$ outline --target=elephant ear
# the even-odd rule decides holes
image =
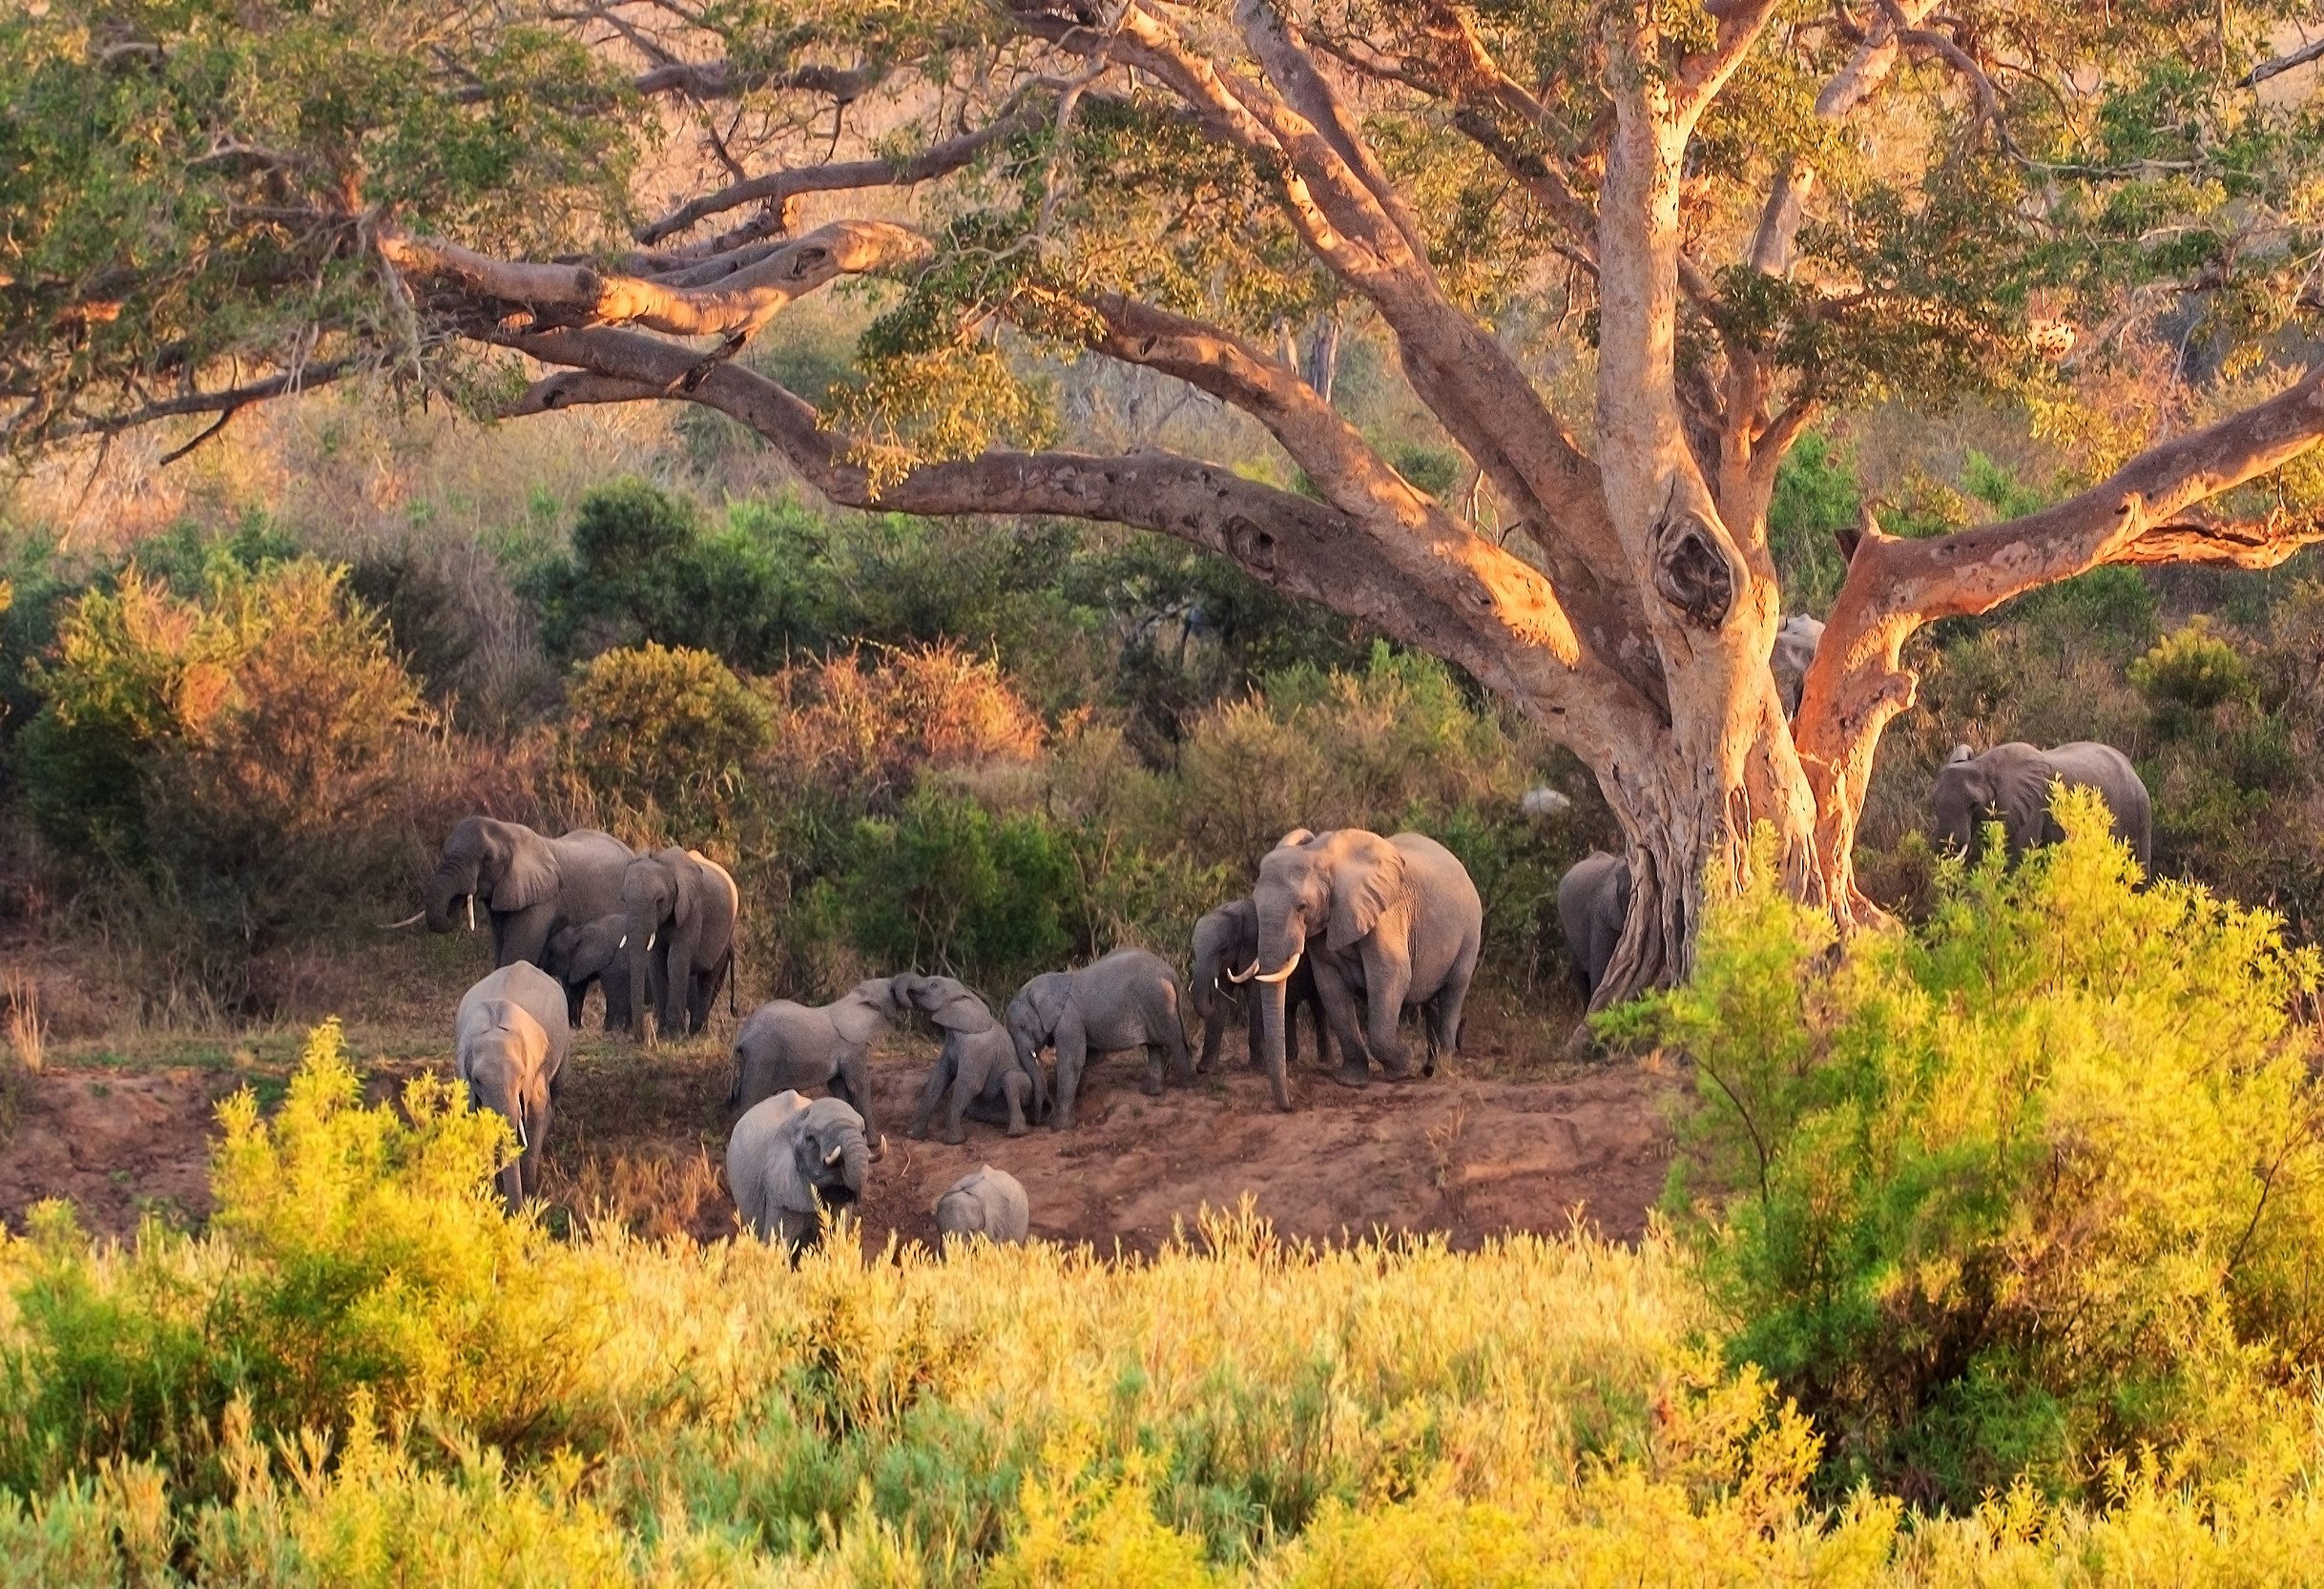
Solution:
[[[701,910],[704,892],[711,884],[700,865],[690,853],[674,855],[668,864],[674,878],[673,928],[679,929],[690,927]]]
[[[955,980],[947,978],[930,978],[921,982],[915,1001],[936,1025],[947,1031],[974,1034],[990,1029],[995,1023],[989,1009],[976,994]]]
[[[555,899],[558,891],[559,874],[555,855],[549,842],[531,829],[509,823],[507,829],[509,845],[508,858],[493,889],[490,901],[492,909],[505,913],[519,911]]]
[[[887,1000],[865,990],[883,984],[864,982],[831,1006],[830,1015],[834,1027],[843,1041],[850,1045],[860,1047],[868,1043],[885,1024]]]
[[[1064,975],[1049,972],[1034,979],[1020,992],[1019,1001],[1044,1032],[1054,1034],[1062,1022],[1070,995],[1070,979]]]
[[[1975,753],[1967,743],[1957,743],[1948,755],[1945,764],[1949,766],[1970,761],[1975,759]]]
[[[1383,915],[1405,898],[1404,858],[1401,852],[1384,840],[1376,838],[1343,858],[1334,871],[1327,944],[1335,952],[1344,952],[1375,930]]]
[[[1312,831],[1303,827],[1291,830],[1278,838],[1276,848],[1283,848],[1305,843],[1316,836]]]

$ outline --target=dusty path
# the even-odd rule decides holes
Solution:
[[[1296,1113],[1273,1110],[1262,1079],[1236,1067],[1152,1100],[1137,1092],[1135,1061],[1123,1055],[1095,1067],[1076,1129],[1008,1140],[999,1128],[972,1123],[964,1146],[903,1137],[928,1054],[921,1044],[900,1043],[880,1062],[875,1083],[890,1143],[861,1213],[867,1243],[931,1238],[930,1206],[951,1180],[986,1162],[1010,1170],[1027,1186],[1039,1235],[1149,1251],[1201,1208],[1232,1209],[1246,1194],[1284,1235],[1326,1240],[1377,1228],[1443,1232],[1461,1246],[1503,1230],[1561,1231],[1577,1214],[1607,1236],[1634,1239],[1662,1187],[1670,1152],[1665,1104],[1671,1083],[1626,1063],[1582,1068],[1561,1078],[1442,1077],[1348,1092],[1317,1074],[1297,1078]],[[18,1082],[0,1160],[0,1219],[20,1228],[24,1208],[44,1196],[73,1199],[90,1229],[127,1235],[147,1209],[188,1223],[207,1215],[206,1164],[215,1101],[241,1083],[231,1070],[191,1067],[64,1066]],[[732,1229],[733,1211],[720,1181],[726,1062],[713,1049],[650,1055],[592,1035],[574,1063],[551,1152],[550,1197],[567,1210],[618,1219],[643,1231],[715,1237]],[[415,1062],[372,1065],[372,1093],[385,1097]]]

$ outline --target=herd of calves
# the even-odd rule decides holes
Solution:
[[[1458,1047],[1463,1004],[1482,944],[1483,903],[1460,860],[1427,836],[1291,832],[1262,861],[1253,895],[1213,910],[1195,928],[1191,982],[1154,953],[1124,947],[1087,966],[1033,977],[999,1016],[957,979],[903,973],[864,980],[826,1006],[770,1001],[744,1019],[734,1041],[727,1178],[745,1226],[796,1249],[815,1240],[829,1214],[860,1199],[882,1142],[869,1078],[868,1049],[890,1022],[924,1017],[944,1039],[907,1134],[923,1138],[942,1106],[944,1142],[960,1144],[969,1118],[1003,1125],[1013,1139],[1042,1122],[1069,1130],[1087,1063],[1098,1054],[1143,1050],[1145,1092],[1161,1092],[1166,1066],[1181,1084],[1216,1061],[1233,988],[1245,987],[1250,1057],[1287,1109],[1298,1011],[1307,1010],[1320,1065],[1342,1085],[1365,1086],[1375,1066],[1391,1078],[1428,1073]],[[474,1106],[505,1117],[520,1147],[499,1183],[511,1207],[535,1194],[560,1078],[590,988],[602,989],[607,1028],[698,1033],[732,973],[738,895],[729,875],[698,853],[674,848],[640,855],[596,829],[550,837],[517,824],[470,816],[448,837],[423,913],[440,932],[488,912],[497,967],[462,997],[456,1025],[457,1070]],[[1932,809],[1939,841],[1973,853],[1989,823],[1998,823],[2011,856],[2061,837],[2050,807],[2056,785],[2095,788],[2142,867],[2149,857],[2148,795],[2125,756],[2086,741],[2044,751],[2023,743],[1955,753],[1937,777]],[[1624,927],[1630,877],[1621,858],[1596,852],[1572,867],[1558,886],[1558,911],[1575,978],[1587,998],[1604,976]],[[950,1187],[934,1208],[939,1232],[1023,1242],[1030,1224],[1027,1193],[1015,1177],[987,1166]],[[1420,1016],[1423,1050],[1416,1063],[1399,1030],[1407,1013]],[[1181,1023],[1185,1001],[1204,1025],[1198,1061]]]

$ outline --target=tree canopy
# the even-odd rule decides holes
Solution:
[[[2316,537],[2324,391],[2304,323],[2317,303],[2319,128],[2283,31],[2304,6],[2194,0],[161,0],[67,7],[33,2],[0,22],[0,384],[16,450],[166,421],[192,444],[250,402],[363,372],[496,416],[601,402],[687,400],[740,420],[832,500],[919,513],[1045,513],[1111,520],[1181,537],[1462,665],[1544,723],[1594,770],[1629,838],[1633,906],[1608,998],[1684,969],[1706,868],[1749,868],[1748,827],[1768,821],[1792,892],[1854,917],[1853,830],[1882,727],[1914,697],[1901,647],[1919,627],[2106,564],[2196,560],[2265,567]],[[2083,492],[2041,512],[1922,542],[1861,530],[1796,722],[1785,719],[1765,663],[1783,603],[1765,526],[1778,462],[1821,413],[1886,399],[1938,403],[2005,397],[2083,462]],[[1090,356],[1186,381],[1263,424],[1312,489],[1278,490],[1198,456],[1080,451],[1039,378],[1044,361]],[[1468,488],[1440,497],[1398,472],[1286,345],[1306,325],[1346,319],[1373,329],[1469,465]],[[824,393],[787,391],[750,354],[796,299],[851,276],[877,283],[854,374]]]

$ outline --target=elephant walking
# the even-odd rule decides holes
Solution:
[[[1343,1061],[1334,1079],[1350,1087],[1366,1085],[1372,1060],[1394,1079],[1413,1071],[1397,1025],[1403,1008],[1415,1004],[1424,1011],[1428,1055],[1421,1073],[1432,1073],[1436,1058],[1457,1051],[1463,1008],[1482,947],[1483,903],[1462,862],[1435,839],[1411,832],[1388,837],[1355,828],[1315,835],[1295,831],[1263,859],[1255,894],[1260,935],[1259,955],[1233,982],[1258,981],[1267,1068],[1276,1107],[1291,1108],[1286,1070],[1286,984],[1304,956],[1312,955],[1317,985]]]
[[[461,999],[456,1019],[455,1048],[457,1075],[467,1087],[472,1107],[493,1111],[508,1121],[519,1145],[520,1155],[498,1172],[502,1193],[512,1212],[539,1191],[542,1153],[550,1128],[553,1104],[571,1044],[565,990],[551,978],[529,963],[520,962],[494,971],[473,984]]]
[[[730,1135],[726,1163],[729,1187],[745,1228],[764,1241],[781,1240],[794,1254],[820,1240],[825,1218],[856,1203],[862,1194],[871,1159],[861,1119],[846,1103],[834,1099],[808,1101],[793,1090],[760,1101],[738,1120]]]
[[[1022,1183],[1006,1172],[986,1166],[955,1182],[937,1201],[933,1212],[940,1237],[982,1235],[997,1245],[1023,1244],[1029,1234],[1029,1202]]]
[[[816,1008],[782,1000],[761,1004],[745,1020],[734,1042],[735,1083],[727,1101],[728,1109],[747,1109],[778,1091],[823,1088],[858,1110],[876,1152],[882,1140],[874,1123],[868,1062],[869,1046],[902,1008],[893,978],[862,980],[839,1000]]]
[[[465,903],[468,927],[473,928],[479,896],[488,906],[496,967],[527,960],[538,966],[550,937],[559,928],[587,922],[623,908],[623,877],[635,854],[610,835],[594,829],[577,829],[552,839],[522,824],[473,815],[456,824],[445,844],[439,866],[425,888],[423,914],[431,932],[452,932]]]
[[[731,973],[738,911],[738,892],[729,873],[698,852],[672,847],[633,859],[625,874],[622,896],[628,943],[632,1035],[643,1040],[646,1013],[652,1008],[663,1033],[697,1033],[706,1026],[718,990]]]
[[[601,986],[604,994],[604,1027],[608,1032],[629,1026],[633,1018],[628,961],[626,955],[627,917],[618,910],[583,924],[564,926],[550,937],[539,966],[561,982],[568,993],[570,1022],[575,1030],[580,1029],[586,998],[591,986]]]
[[[1957,746],[1938,774],[1932,797],[1939,843],[1975,857],[1982,843],[1984,823],[1998,819],[2003,828],[2008,859],[2014,863],[2028,850],[2065,837],[2052,811],[2053,785],[2096,789],[2110,812],[2116,836],[2128,845],[2143,871],[2151,860],[2151,806],[2148,792],[2127,755],[2100,742],[2072,742],[2046,751],[2023,742],[2008,742],[1977,755],[1965,745]]]
[[[1054,1045],[1058,1063],[1052,1125],[1069,1130],[1081,1079],[1089,1054],[1143,1048],[1148,1056],[1142,1088],[1150,1096],[1162,1092],[1165,1057],[1181,1083],[1192,1082],[1193,1073],[1180,1014],[1180,994],[1174,970],[1159,957],[1140,948],[1120,948],[1080,970],[1042,974],[1028,980],[1008,1006],[1006,1019],[1021,1065],[1038,1076],[1043,1049]]]
[[[1557,908],[1572,972],[1587,1007],[1614,956],[1627,917],[1630,887],[1629,868],[1621,856],[1595,851],[1579,861],[1563,876],[1557,887]]]
[[[939,1102],[949,1099],[943,1142],[954,1145],[965,1141],[964,1120],[970,1118],[1004,1124],[1011,1138],[1027,1134],[1028,1111],[1035,1120],[1047,1109],[1046,1081],[1036,1064],[1027,1071],[1012,1035],[975,993],[954,979],[901,974],[891,980],[898,1002],[926,1014],[944,1034],[944,1045],[923,1087],[922,1100],[906,1135],[923,1140]]]
[[[1228,980],[1239,969],[1255,962],[1258,953],[1258,922],[1256,902],[1247,898],[1229,902],[1206,914],[1197,921],[1193,938],[1193,976],[1188,991],[1192,1010],[1202,1022],[1203,1038],[1195,1069],[1209,1071],[1215,1063],[1231,1006],[1240,1001],[1246,1017],[1247,1064],[1257,1069],[1265,1063],[1259,1000],[1246,995]],[[1302,960],[1286,984],[1285,1035],[1287,1068],[1297,1066],[1297,1017],[1304,1008],[1317,1047],[1318,1064],[1328,1069],[1332,1062],[1331,1044],[1321,999],[1317,989],[1313,965]]]

